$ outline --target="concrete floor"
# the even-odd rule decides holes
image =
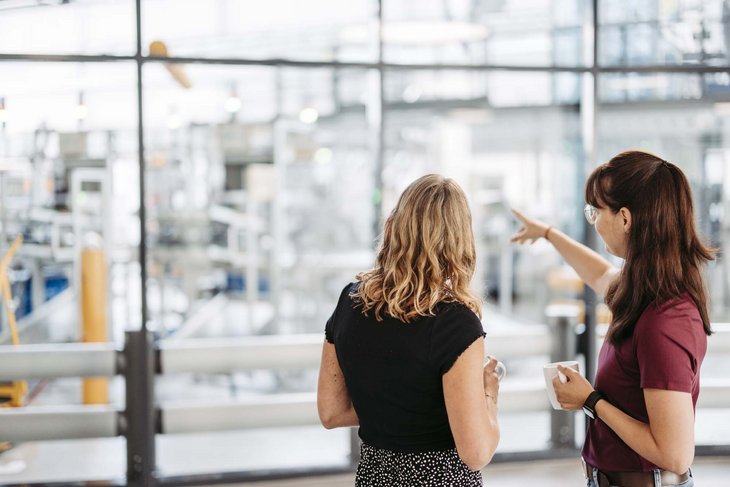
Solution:
[[[500,464],[489,466],[483,470],[484,483],[486,487],[492,486],[507,487],[577,487],[586,486],[584,481],[577,458],[568,460],[557,460],[522,463]],[[697,487],[728,487],[730,483],[730,458],[722,457],[714,458],[699,458],[694,462],[693,471]],[[328,477],[310,478],[306,479],[249,483],[244,484],[249,487],[352,487],[354,483],[354,475],[339,475]]]

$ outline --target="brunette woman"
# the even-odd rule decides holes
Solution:
[[[703,244],[697,234],[690,186],[683,172],[674,164],[649,153],[630,151],[620,154],[595,169],[587,181],[585,214],[605,243],[608,252],[625,260],[621,268],[616,268],[598,254],[553,227],[515,212],[523,226],[512,239],[521,243],[543,237],[551,243],[587,284],[604,298],[613,315],[598,360],[598,368],[594,386],[572,369],[560,368],[568,379],[566,383],[554,380],[556,395],[563,408],[583,411],[591,418],[582,454],[589,487],[608,486],[632,487],[693,486],[690,468],[694,455],[695,408],[700,389],[700,371],[711,329],[708,311],[708,298],[703,275],[703,265],[713,259],[713,251]]]

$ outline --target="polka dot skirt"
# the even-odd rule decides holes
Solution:
[[[483,486],[481,472],[471,472],[459,457],[455,448],[443,451],[416,453],[395,452],[362,444],[361,449],[361,459],[357,470],[356,481],[356,487],[477,487]]]

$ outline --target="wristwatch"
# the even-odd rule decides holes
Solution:
[[[596,404],[601,400],[606,398],[599,392],[594,390],[587,398],[583,406],[583,411],[589,418],[593,419],[597,419],[598,415],[596,409]]]

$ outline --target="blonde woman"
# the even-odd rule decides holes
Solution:
[[[484,364],[484,333],[480,318],[480,300],[469,288],[475,265],[475,248],[470,212],[465,195],[457,183],[438,175],[427,175],[413,182],[404,192],[386,222],[374,269],[357,275],[357,281],[345,287],[326,326],[318,388],[318,408],[321,421],[326,428],[358,426],[362,445],[355,486],[377,486],[400,487],[457,485],[463,487],[482,486],[480,469],[490,462],[499,440],[497,416],[498,377],[494,358]]]

